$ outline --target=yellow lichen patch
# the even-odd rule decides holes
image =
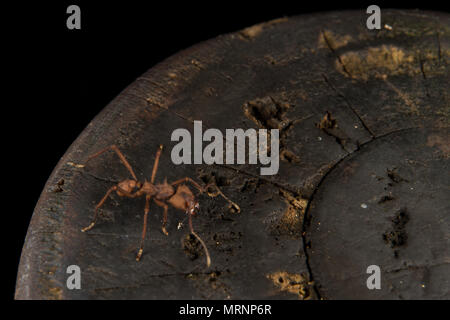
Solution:
[[[389,21],[389,25],[393,26],[393,32],[385,34],[388,37],[393,37],[391,38],[402,36],[412,37],[435,36],[437,31],[444,35],[449,34],[450,32],[450,28],[445,24],[441,24],[437,25],[434,21],[430,20],[428,16],[425,16],[420,14],[416,14],[412,19],[397,19],[390,22]]]
[[[272,233],[278,235],[286,235],[295,239],[301,238],[301,235],[303,219],[307,204],[308,204],[308,200],[304,199],[299,196],[296,197],[289,192],[284,190],[280,190],[280,194],[286,201],[287,205],[286,209],[283,214],[272,226]]]
[[[262,32],[263,28],[263,26],[262,24],[258,24],[247,28],[241,31],[241,34],[245,37],[249,38],[253,38],[255,37]]]
[[[288,20],[288,18],[279,18],[263,23],[254,25],[244,29],[239,32],[239,35],[246,39],[251,39],[257,36],[267,27],[284,22]]]
[[[431,147],[435,147],[435,146],[440,150],[444,157],[448,158],[450,155],[450,137],[442,137],[434,134],[427,137],[427,146]]]
[[[352,39],[353,38],[349,35],[338,35],[333,33],[333,32],[326,30],[322,31],[324,32],[320,32],[318,40],[318,48],[330,48],[330,47],[334,50],[347,45]]]
[[[53,287],[48,290],[49,297],[47,298],[54,300],[62,300],[62,289],[57,287]]]
[[[308,203],[308,200],[300,197],[296,197],[289,192],[284,190],[280,190],[280,191],[282,195],[288,202],[291,205],[296,209],[301,211],[303,214],[305,210]]]
[[[286,291],[293,294],[297,295],[299,299],[307,300],[311,298],[311,289],[312,283],[308,281],[306,277],[300,274],[293,274],[283,271],[280,271],[269,274],[267,274],[266,277],[273,282],[274,285],[278,287],[280,291]]]
[[[383,79],[386,84],[393,90],[408,108],[406,113],[418,115],[419,114],[418,103],[415,102],[413,98],[412,98],[405,92],[396,87],[396,86],[389,81],[387,80],[387,76],[384,76]]]
[[[384,45],[380,47],[373,47],[360,51],[351,51],[341,55],[340,60],[336,59],[336,69],[346,76],[350,74],[353,78],[366,80],[371,77],[383,78],[387,75],[404,74],[417,74],[421,72],[419,63],[415,62],[414,55],[406,52],[402,49],[391,45],[388,46]]]
[[[351,51],[341,54],[339,59],[336,59],[335,64],[337,70],[347,77],[358,79],[366,80],[370,78],[385,78],[391,76],[404,74],[412,76],[421,74],[422,73],[428,77],[441,74],[447,72],[445,66],[438,61],[445,58],[449,55],[446,50],[441,50],[441,58],[437,51],[419,51],[408,50],[392,45],[383,45],[378,47],[371,47],[363,50]]]
[[[285,229],[285,233],[295,236],[298,238],[300,237],[301,229],[301,218],[299,215],[299,211],[294,207],[290,205],[289,205],[284,214],[280,222],[280,225],[281,229]]]

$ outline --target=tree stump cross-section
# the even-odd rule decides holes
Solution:
[[[383,10],[383,23],[391,27],[373,31],[366,28],[367,14],[361,10],[304,15],[274,20],[204,42],[181,52],[152,68],[123,91],[90,123],[68,150],[51,174],[33,214],[23,250],[17,280],[16,299],[420,299],[449,299],[449,225],[449,110],[450,15],[436,12]],[[113,152],[107,153],[83,166],[88,156],[113,143],[126,155],[140,181],[150,179],[155,153],[160,144],[165,145],[156,179],[172,181],[188,176],[205,183],[214,179],[225,194],[241,206],[241,213],[233,212],[222,199],[199,196],[200,212],[194,219],[195,226],[210,250],[213,265],[206,269],[202,248],[190,234],[182,212],[169,208],[168,237],[161,232],[163,208],[151,205],[144,255],[139,263],[134,259],[139,245],[145,200],[122,198],[113,194],[101,209],[98,224],[84,234],[79,230],[89,224],[96,204],[111,186],[130,175]],[[280,170],[275,176],[259,175],[260,165],[174,165],[170,160],[171,134],[177,127],[193,131],[193,120],[201,120],[204,128],[280,129]],[[366,283],[369,265],[378,265],[381,271],[381,290],[368,290]],[[66,284],[70,264],[81,268],[81,290],[69,290]]]

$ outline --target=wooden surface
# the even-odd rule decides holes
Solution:
[[[128,87],[92,121],[61,159],[48,181],[34,212],[25,243],[17,278],[16,299],[347,299],[449,299],[449,225],[449,110],[450,15],[441,13],[383,10],[382,22],[393,28],[370,31],[365,26],[365,12],[337,12],[285,18],[261,24],[199,44],[166,60],[150,70]],[[225,201],[200,195],[201,213],[194,218],[194,225],[209,247],[213,266],[206,268],[202,249],[189,235],[186,221],[180,230],[176,226],[185,219],[182,212],[169,209],[168,237],[161,232],[162,209],[152,204],[143,260],[136,263],[145,199],[124,199],[115,195],[104,205],[98,225],[87,234],[79,231],[90,223],[95,205],[113,184],[130,176],[115,155],[108,153],[79,168],[89,155],[111,144],[119,145],[141,180],[149,179],[157,146],[165,144],[156,180],[175,180],[186,175],[205,182],[214,177],[225,194],[241,206],[241,213],[230,212]],[[180,127],[193,131],[193,120],[202,120],[204,128],[270,128],[280,128],[280,170],[276,176],[259,176],[259,165],[173,165],[170,158],[172,131]],[[367,266],[381,266],[382,290],[367,290]],[[68,290],[66,268],[74,264],[80,266],[82,290]],[[328,110],[336,125],[319,124]]]

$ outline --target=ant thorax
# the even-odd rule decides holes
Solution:
[[[137,186],[139,189],[136,193],[137,196],[147,195],[152,196],[157,195],[159,191],[158,192],[158,187],[150,182],[146,181],[143,182],[145,183],[139,183],[139,185]]]
[[[171,197],[175,192],[174,188],[170,185],[170,183],[169,185],[165,179],[164,183],[155,185],[154,188],[156,188],[156,191],[155,198],[161,200],[165,200]]]

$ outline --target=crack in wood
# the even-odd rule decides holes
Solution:
[[[438,58],[439,64],[440,64],[442,56],[441,45],[440,35],[440,31],[438,28],[436,33],[437,37],[438,51]]]
[[[324,74],[322,74],[323,77],[325,82],[337,95],[343,99],[348,107],[358,119],[366,131],[370,134],[372,138],[376,136],[375,135],[368,125],[364,122],[362,118],[356,110],[350,103],[344,94],[337,89],[329,80],[327,76]]]
[[[322,28],[321,32],[327,46],[332,53],[338,60],[338,61],[342,67],[343,71],[351,78],[353,77],[347,69],[340,56],[332,46],[330,42],[323,29]]]
[[[424,269],[428,269],[432,267],[436,267],[450,264],[450,261],[446,261],[442,262],[439,262],[431,264],[423,265],[407,265],[397,268],[396,268],[385,270],[386,273],[397,273],[403,271],[417,270]]]
[[[421,127],[410,127],[391,131],[385,134],[373,137],[372,139],[360,145],[360,148],[348,153],[333,164],[323,175],[317,184],[313,191],[305,209],[305,210],[302,228],[302,234],[303,246],[307,268],[310,276],[310,281],[313,281],[314,283],[313,287],[319,299],[323,298],[319,290],[318,285],[314,281],[313,273],[312,272],[308,250],[309,244],[306,238],[306,232],[310,225],[311,219],[310,213],[311,205],[317,192],[331,172],[341,163],[350,156],[359,152],[365,146],[381,138],[383,138],[396,133],[417,129]]]
[[[225,164],[213,164],[214,166],[218,166],[224,168],[235,171],[236,173],[247,176],[263,181],[276,187],[293,193],[299,193],[299,190],[292,189],[291,187],[284,184],[275,182],[258,175],[253,174],[246,171],[242,170],[229,166]]]
[[[207,275],[211,275],[211,274],[219,272],[220,273],[224,273],[224,272],[217,270],[209,272],[186,272],[166,273],[150,275],[146,275],[146,277],[151,278],[161,278],[179,276],[186,277],[190,276]],[[92,289],[90,290],[95,292],[102,291],[108,291],[124,289],[137,289],[141,287],[154,285],[154,283],[139,283],[137,284],[133,284],[126,286],[101,287]]]

